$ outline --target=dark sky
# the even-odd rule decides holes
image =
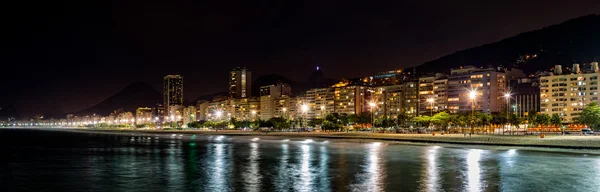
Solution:
[[[376,72],[416,65],[456,51],[496,41],[524,32],[559,23],[572,18],[599,12],[600,4],[597,0],[579,1],[517,0],[491,1],[471,0],[407,1],[334,1],[330,0],[298,1],[287,0],[255,1],[243,0],[183,1],[78,0],[74,1],[15,1],[4,5],[2,28],[10,33],[4,35],[0,85],[0,105],[14,104],[24,116],[51,110],[66,112],[77,111],[97,103],[133,82],[142,81],[152,84],[160,91],[163,76],[167,74],[182,74],[185,80],[185,98],[191,100],[201,95],[226,90],[228,70],[236,66],[246,66],[252,70],[255,76],[277,73],[298,81],[304,81],[317,64],[321,67],[326,75],[335,78],[365,76]]]

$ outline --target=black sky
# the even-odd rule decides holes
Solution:
[[[0,105],[14,104],[24,116],[52,111],[73,112],[97,103],[133,82],[142,81],[152,84],[160,91],[163,76],[167,74],[182,74],[185,80],[185,98],[191,100],[201,95],[226,90],[228,70],[236,66],[245,66],[253,70],[255,76],[277,73],[298,81],[305,81],[315,65],[319,65],[327,75],[334,78],[364,76],[376,72],[416,65],[456,51],[491,42],[588,14],[599,13],[600,3],[594,0],[582,1],[507,0],[503,1],[448,0],[432,1],[337,1],[327,0],[305,1],[174,1],[139,1],[79,0],[75,1],[18,1],[5,4],[3,28],[10,33],[4,36],[5,56],[2,57]]]

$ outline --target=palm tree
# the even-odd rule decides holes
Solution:
[[[540,114],[542,115],[538,115],[536,119],[536,123],[543,126],[547,126],[551,124],[551,117],[547,114]]]
[[[551,120],[551,124],[559,128],[561,128],[562,124],[562,119],[559,114],[553,114],[550,120]],[[560,129],[562,130],[562,134],[564,135],[564,130]]]
[[[516,127],[517,127],[517,131],[518,133],[519,125],[522,124],[523,120],[523,119],[518,117],[517,115],[513,114],[512,113],[509,117],[508,122]],[[511,128],[511,130],[510,134],[513,135],[514,133]]]

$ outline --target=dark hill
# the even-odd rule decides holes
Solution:
[[[89,115],[91,114],[108,115],[115,110],[122,108],[124,111],[128,111],[134,113],[138,107],[152,107],[157,104],[162,102],[162,95],[157,91],[150,85],[142,82],[138,82],[131,84],[119,92],[113,95],[101,102],[91,107],[76,113],[76,115]]]
[[[211,101],[216,97],[224,97],[228,96],[228,92],[218,92],[220,93],[215,93],[201,96],[194,100],[186,104],[189,106],[192,105],[196,105],[198,101]]]
[[[515,67],[523,69],[527,73],[533,73],[539,70],[546,70],[557,64],[565,65],[569,65],[574,62],[585,63],[600,59],[600,37],[597,32],[600,31],[600,15],[589,15],[570,20],[538,30],[524,33],[497,42],[476,47],[454,53],[420,65],[416,67],[416,73],[422,73],[439,72],[448,73],[450,68],[457,68],[461,66],[470,65],[481,67]]]

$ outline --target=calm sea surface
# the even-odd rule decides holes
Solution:
[[[0,129],[0,191],[310,191],[600,191],[600,155],[580,153],[545,152],[522,149],[474,146],[426,146],[399,144],[388,144],[375,142],[359,143],[319,140],[273,138],[233,137],[229,136],[149,135],[141,136],[59,131],[16,129]]]

